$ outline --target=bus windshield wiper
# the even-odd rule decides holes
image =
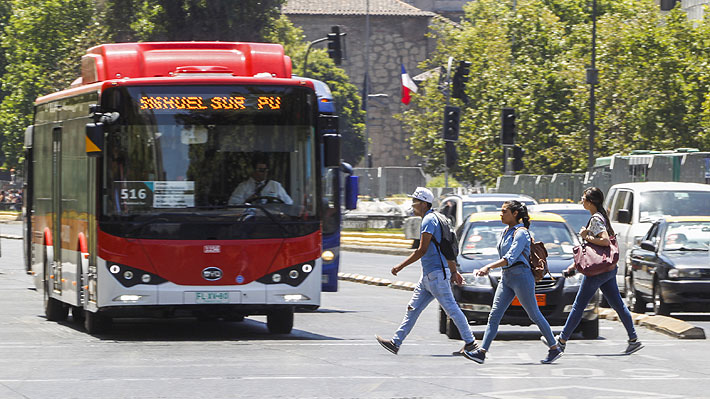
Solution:
[[[171,221],[166,217],[181,216],[185,215],[181,213],[159,213],[161,214],[156,214],[141,222],[128,231],[127,236],[130,236],[138,232],[148,225],[158,222],[167,222]]]
[[[708,251],[708,249],[706,248],[696,248],[684,247],[680,247],[678,248],[674,248],[666,249],[666,251]]]

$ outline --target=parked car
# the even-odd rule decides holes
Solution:
[[[654,313],[661,315],[667,315],[674,311],[708,311],[710,302],[710,216],[694,216],[690,217],[667,217],[654,222],[638,246],[632,249],[630,255],[630,271],[627,277],[626,301],[632,311],[644,313],[649,302],[653,304]]]
[[[653,222],[661,218],[672,216],[710,216],[710,185],[693,183],[665,182],[637,182],[613,185],[609,190],[605,200],[605,207],[608,211],[612,226],[617,236],[620,254],[617,282],[623,296],[628,290],[625,285],[626,277],[629,273],[629,257],[631,249],[636,245],[640,244],[641,238],[647,233]]]
[[[526,195],[516,194],[470,194],[468,195],[454,195],[444,198],[436,209],[451,220],[453,226],[457,231],[457,235],[461,237],[461,227],[468,216],[475,213],[486,212],[496,212],[501,208],[503,203],[509,200],[517,200],[527,205],[537,204],[536,200]],[[414,247],[418,247],[420,233],[421,217],[412,217],[404,221],[404,227],[405,238],[414,240]]]
[[[531,212],[545,212],[558,214],[563,217],[575,233],[579,232],[581,228],[586,227],[587,223],[591,216],[589,212],[581,204],[565,203],[548,203],[544,204],[533,205],[527,208]]]
[[[501,269],[493,269],[490,274],[484,277],[475,277],[474,272],[483,266],[498,259],[497,244],[498,238],[506,226],[501,223],[499,212],[493,213],[474,213],[467,219],[460,242],[460,254],[457,260],[465,282],[463,286],[453,285],[453,292],[458,304],[470,322],[485,325],[491,310],[494,294],[502,273]],[[548,265],[551,275],[536,283],[535,292],[541,312],[551,325],[564,325],[569,314],[583,277],[579,274],[566,278],[561,273],[573,263],[573,247],[579,243],[578,238],[561,216],[550,213],[531,213],[531,221],[530,232],[535,240],[544,242],[548,252]],[[598,318],[597,313],[598,293],[585,309],[583,319],[578,328],[585,338],[596,338],[598,334]],[[514,301],[505,313],[502,324],[530,325],[532,322],[518,302]],[[453,323],[440,308],[439,330],[451,338],[458,338],[458,331]]]

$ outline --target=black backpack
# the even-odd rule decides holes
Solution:
[[[433,212],[439,221],[441,228],[441,243],[437,242],[433,236],[432,239],[440,253],[448,260],[453,260],[455,261],[459,253],[458,240],[456,233],[449,219],[443,215],[437,212]]]

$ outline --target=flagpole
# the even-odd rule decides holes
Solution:
[[[372,158],[370,153],[369,132],[368,122],[369,116],[368,103],[369,87],[368,76],[370,63],[369,59],[370,31],[369,4],[369,0],[366,0],[365,30],[365,69],[364,86],[363,90],[364,94],[363,98],[365,115],[365,151],[366,167],[372,168]]]

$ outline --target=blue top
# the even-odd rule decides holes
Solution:
[[[502,268],[510,267],[517,262],[522,262],[529,267],[530,265],[529,260],[531,239],[529,231],[524,228],[524,224],[520,223],[511,228],[504,230],[498,243],[498,252],[500,257],[507,260],[507,265]],[[518,231],[519,228],[523,228]]]
[[[421,261],[424,275],[436,270],[441,270],[443,264],[444,270],[448,268],[446,258],[440,252],[434,242],[435,239],[439,244],[441,241],[442,232],[440,222],[432,210],[429,210],[423,217],[421,225],[421,233],[428,233],[432,234],[432,239],[424,255],[422,256]]]

